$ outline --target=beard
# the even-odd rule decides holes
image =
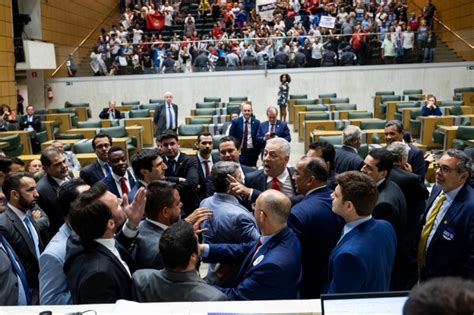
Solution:
[[[18,203],[22,208],[27,210],[33,208],[36,204],[36,200],[29,202],[21,195],[20,195]]]

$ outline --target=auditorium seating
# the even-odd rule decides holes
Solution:
[[[23,150],[23,143],[21,142],[20,135],[18,134],[14,134],[12,135],[4,136],[0,137],[0,142],[4,142],[8,144],[8,146],[2,149],[5,154],[10,157],[16,157],[22,154]]]

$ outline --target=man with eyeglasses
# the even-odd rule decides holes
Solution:
[[[94,163],[90,164],[83,168],[80,172],[80,177],[90,186],[101,180],[112,173],[111,168],[108,163],[108,152],[112,145],[112,139],[109,135],[101,134],[97,134],[92,141],[92,146],[98,159]]]
[[[436,175],[436,183],[427,202],[427,207],[422,219],[416,242],[416,254],[420,282],[436,277],[454,276],[474,280],[474,189],[467,184],[472,171],[472,160],[464,153],[458,150],[450,149],[444,153],[435,165]]]

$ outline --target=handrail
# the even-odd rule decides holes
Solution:
[[[445,24],[435,16],[434,15],[434,20],[460,40],[467,46],[472,49],[474,49],[474,45],[472,45],[463,38],[455,31],[453,30]],[[412,1],[409,2],[419,9],[423,12],[423,8],[419,6],[416,2]]]
[[[80,43],[63,61],[55,70],[50,76],[50,77],[54,77],[57,73],[66,63],[69,57],[69,55],[76,53],[85,43],[97,30],[112,14],[113,13],[115,13],[119,5],[118,1],[116,4],[111,10],[105,18],[91,31],[87,34],[87,35]]]

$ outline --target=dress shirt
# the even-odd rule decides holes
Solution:
[[[98,162],[101,167],[102,171],[104,175],[104,177],[108,176],[109,175],[104,168],[104,167],[106,164],[108,168],[111,174],[112,174],[112,171],[109,164],[108,163],[103,161],[99,159],[97,159]]]
[[[114,238],[109,238],[107,239],[103,238],[99,238],[94,240],[112,252],[115,257],[119,260],[127,271],[131,278],[131,274],[128,266],[122,259],[116,247],[115,248],[116,243],[114,242],[116,242]]]
[[[27,118],[27,122],[28,122],[32,123],[33,121],[33,116],[29,116],[28,114]],[[24,129],[27,131],[32,131],[35,129],[30,125],[29,124],[27,128]]]
[[[206,160],[208,161],[207,165],[208,165],[209,174],[210,176],[211,172],[213,165],[212,156],[210,155],[208,159],[204,159],[204,158],[199,155],[201,154],[197,154],[201,168],[202,168],[203,174],[206,174],[205,164],[204,161]]]
[[[52,176],[50,177],[54,179],[53,180],[59,185],[57,186],[61,186],[65,183],[71,180],[72,179],[68,176],[67,176],[63,179],[62,180],[54,177]]]
[[[281,192],[285,194],[285,195],[289,197],[294,196],[293,187],[292,188],[291,177],[286,167],[284,171],[284,172],[280,174],[277,178],[279,182]],[[267,178],[267,189],[271,189],[273,177],[269,176]]]
[[[253,149],[254,147],[252,139],[252,121],[250,118],[248,121],[248,127],[247,144],[247,149]],[[244,132],[245,134],[245,124],[246,120],[244,117],[243,124]],[[244,141],[245,140],[242,140],[242,144]]]
[[[359,219],[349,222],[345,224],[343,229],[343,233],[341,237],[338,242],[339,243],[344,237],[348,233],[359,225],[371,219],[372,219],[372,215],[368,215],[370,216],[363,217]]]
[[[125,182],[127,186],[129,192],[131,191],[129,175],[128,177],[128,171],[127,171],[124,176],[121,176],[118,175],[112,172],[112,176],[115,182],[117,188],[120,193],[120,196],[123,196],[124,192],[122,192],[121,183],[121,178],[124,177],[126,180]]]
[[[462,189],[463,185],[460,186],[452,190],[448,193],[445,192],[446,198],[442,204],[436,217],[429,235],[426,244],[425,251],[427,250],[436,231],[441,222],[460,190]],[[434,206],[441,195],[441,192],[435,199],[432,204],[426,216],[427,219],[433,210]]]
[[[164,230],[165,230],[169,227],[168,226],[157,221],[152,220],[148,218],[146,218],[147,221],[163,229]]]

